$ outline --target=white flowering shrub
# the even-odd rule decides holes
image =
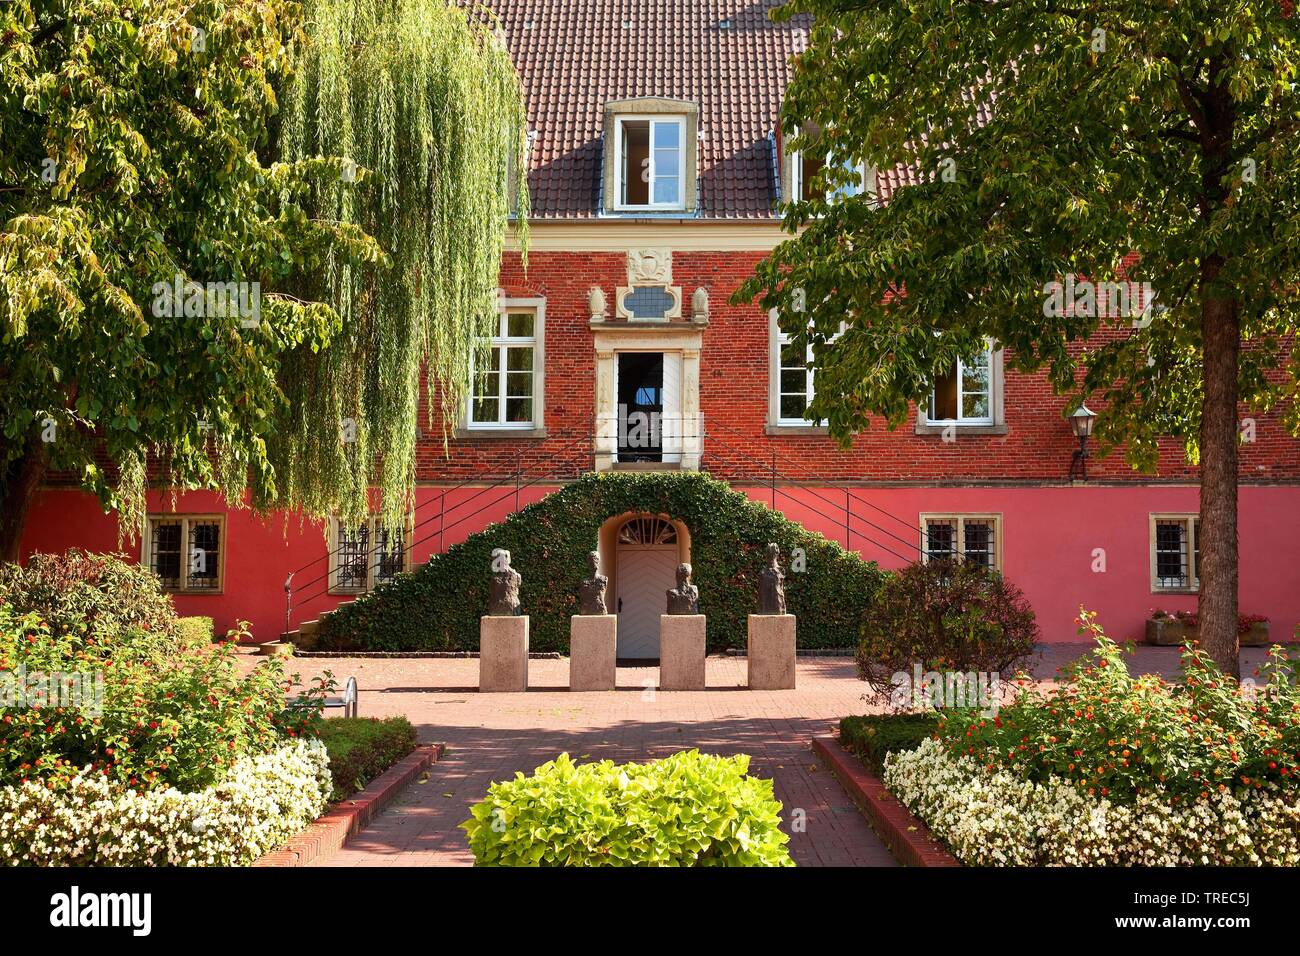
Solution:
[[[1005,770],[988,769],[965,755],[952,755],[939,740],[927,739],[917,749],[890,754],[886,759],[884,781],[891,792],[933,831],[961,861],[969,865],[1162,866],[1300,865],[1300,793],[1269,783],[1260,788],[1216,791],[1192,800],[1171,801],[1169,795],[1153,788],[1140,792],[1133,803],[1123,804],[1092,794],[1057,776],[1038,782]]]
[[[223,866],[247,864],[284,843],[323,812],[332,789],[326,749],[319,741],[298,739],[267,753],[239,759],[221,781],[191,793],[169,788],[141,792],[128,789],[93,772],[83,770],[65,788],[54,789],[34,781],[0,789],[0,860],[10,865],[145,866]]]

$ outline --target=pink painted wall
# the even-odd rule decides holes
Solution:
[[[1081,603],[1096,612],[1110,636],[1121,640],[1141,637],[1142,623],[1153,608],[1194,610],[1196,597],[1152,594],[1149,576],[1149,513],[1197,511],[1198,493],[1194,486],[1090,486],[1078,487],[854,488],[848,546],[892,569],[917,553],[919,516],[922,512],[1001,513],[1004,571],[1024,592],[1036,611],[1046,642],[1077,641],[1075,621]],[[260,518],[247,510],[225,510],[216,495],[197,491],[179,497],[175,510],[182,513],[227,512],[225,587],[220,595],[176,595],[179,613],[211,615],[220,634],[240,618],[252,621],[255,637],[269,640],[284,628],[284,578],[296,569],[294,626],[346,600],[323,593],[326,547],[321,526],[295,517]],[[1240,603],[1242,612],[1269,616],[1274,639],[1288,639],[1300,618],[1300,568],[1296,543],[1300,538],[1300,486],[1242,486],[1240,516],[1241,570]],[[74,545],[97,551],[117,551],[117,522],[91,497],[76,491],[48,489],[39,494],[23,542],[23,557],[35,551],[60,551]],[[446,491],[446,516],[441,537],[437,520],[439,488],[423,487],[418,490],[413,550],[416,563],[501,519],[516,508],[514,486],[491,489],[459,488]],[[836,488],[778,490],[777,507],[792,519],[845,545],[845,491]],[[519,506],[538,500],[555,486],[522,488]],[[172,511],[170,496],[152,495],[150,511]],[[753,499],[769,505],[770,488],[744,488]],[[1093,572],[1094,548],[1105,549],[1106,572]],[[138,558],[139,543],[125,549]]]
[[[1149,514],[1199,511],[1198,489],[1193,486],[1115,486],[853,489],[853,494],[889,513],[885,516],[861,501],[852,501],[851,537],[847,546],[887,568],[899,568],[919,548],[919,514],[932,512],[1001,513],[1004,573],[1021,588],[1036,611],[1045,642],[1078,641],[1075,623],[1080,605],[1096,613],[1107,634],[1116,640],[1142,639],[1144,621],[1153,609],[1196,610],[1196,596],[1151,593],[1149,562]],[[1243,486],[1240,490],[1239,525],[1240,567],[1239,602],[1242,613],[1269,616],[1273,640],[1290,640],[1300,616],[1300,486]],[[844,489],[795,489],[778,490],[777,506],[791,518],[845,546]],[[763,504],[771,504],[771,488],[742,489]],[[1105,550],[1105,573],[1093,572],[1094,549]]]

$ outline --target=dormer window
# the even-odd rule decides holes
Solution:
[[[842,164],[842,175],[836,178],[848,177],[848,181],[837,184],[828,196],[823,178],[825,168],[832,165],[829,155],[815,148],[802,151],[792,149],[789,154],[788,177],[790,201],[795,202],[817,199],[828,199],[833,202],[869,191],[866,163]],[[804,138],[813,139],[820,138],[814,133]]]
[[[674,209],[682,208],[682,189],[685,176],[685,118],[641,119],[627,117],[617,119],[618,165],[620,181],[619,208],[644,207]]]
[[[608,214],[643,211],[660,212],[693,212],[695,208],[696,168],[696,144],[698,133],[698,110],[694,103],[658,98],[643,98],[606,104],[605,146],[604,211]]]

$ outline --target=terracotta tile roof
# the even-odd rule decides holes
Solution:
[[[778,125],[779,107],[792,70],[791,57],[804,49],[808,34],[806,18],[775,24],[767,15],[781,0],[477,0],[498,15],[522,82],[533,136],[529,158],[529,187],[535,218],[591,218],[597,216],[600,191],[603,106],[608,101],[646,96],[670,97],[698,103],[700,120],[699,215],[708,218],[773,218],[776,190],[771,134]]]

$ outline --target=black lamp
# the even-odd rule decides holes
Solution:
[[[1087,443],[1093,432],[1097,415],[1085,405],[1081,405],[1070,417],[1070,421],[1073,433],[1079,440],[1079,448],[1074,451],[1069,473],[1070,480],[1087,480],[1087,461],[1088,457]]]

